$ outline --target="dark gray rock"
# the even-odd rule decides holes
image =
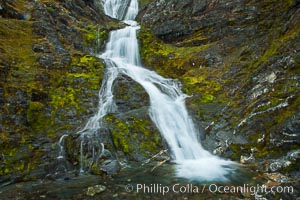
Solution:
[[[121,168],[121,166],[117,160],[106,160],[100,167],[100,169],[107,173],[108,174],[114,174],[118,172]]]
[[[290,117],[290,119],[283,124],[280,129],[277,129],[272,132],[271,132],[270,136],[271,138],[270,139],[273,145],[277,146],[275,147],[280,147],[289,149],[291,145],[300,145],[300,113],[298,113]]]
[[[52,67],[53,63],[55,59],[55,57],[53,55],[49,54],[44,54],[38,58],[38,60],[39,64],[43,66],[44,68],[48,68]]]
[[[50,50],[50,46],[47,44],[34,44],[32,48],[34,52],[38,53],[42,52],[40,53],[48,53],[52,52]]]
[[[115,82],[114,88],[115,100],[118,110],[118,112],[123,113],[136,109],[144,107],[142,106],[150,105],[148,94],[146,92],[140,85],[129,78],[124,76],[119,77]]]
[[[202,12],[207,8],[208,4],[207,0],[193,0],[193,6],[192,15],[195,15],[200,13],[201,12]]]
[[[244,23],[254,19],[257,17],[257,13],[256,9],[246,5],[244,1],[234,2],[230,0],[221,1],[209,0],[188,0],[182,1],[178,0],[164,1],[155,0],[157,1],[152,1],[142,19],[142,22],[151,27],[152,33],[160,37],[166,41],[180,41],[183,37],[205,28],[212,27],[213,29],[210,33],[210,40],[217,40],[227,35],[229,36],[232,32],[238,30],[228,28],[228,25],[232,23]],[[229,16],[234,15],[240,20],[230,21]],[[244,27],[240,31],[253,30],[250,27],[245,29]],[[256,33],[247,32],[252,35]]]

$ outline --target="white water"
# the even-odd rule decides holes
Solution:
[[[109,113],[115,112],[117,108],[113,100],[113,94],[112,89],[114,81],[120,74],[126,75],[141,85],[146,91],[150,98],[150,106],[149,113],[151,118],[168,144],[173,159],[177,164],[177,176],[190,179],[211,181],[216,180],[223,181],[227,180],[226,176],[232,171],[233,162],[220,159],[202,148],[197,136],[199,134],[194,125],[192,120],[188,114],[185,104],[186,95],[181,92],[179,83],[173,80],[164,78],[152,71],[147,70],[141,66],[139,52],[138,43],[136,35],[140,27],[134,20],[138,12],[138,5],[137,0],[126,1],[120,0],[104,0],[103,5],[105,13],[110,16],[124,21],[128,26],[122,29],[111,32],[109,41],[107,44],[105,52],[98,57],[105,59],[107,69],[99,94],[99,106],[98,111],[95,116],[91,117],[84,128],[80,132],[82,138],[94,137],[101,126],[104,116]],[[93,157],[98,154],[93,147]],[[81,154],[83,158],[82,148],[81,148]]]
[[[58,159],[64,159],[65,157],[65,153],[64,142],[64,138],[68,136],[69,135],[63,134],[65,135],[62,135],[58,143],[58,147],[59,151],[57,158]]]

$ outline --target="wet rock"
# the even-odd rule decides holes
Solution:
[[[61,179],[63,179],[69,176],[69,175],[72,171],[74,168],[72,164],[67,160],[64,158],[57,158],[53,160],[51,161],[53,162],[45,163],[44,168],[46,176],[44,177],[50,180]]]
[[[106,160],[101,164],[100,169],[108,174],[114,174],[118,172],[121,168],[121,167],[120,163],[116,160]]]
[[[106,186],[102,185],[96,185],[94,186],[88,187],[86,193],[86,195],[94,197],[92,196],[95,196],[97,194],[98,194],[105,191],[106,190]]]
[[[118,112],[123,113],[129,112],[129,111],[140,108],[146,105],[149,105],[149,99],[148,95],[144,89],[138,84],[129,78],[124,76],[122,76],[115,81],[114,92],[115,96],[115,100],[118,110]]]
[[[86,130],[86,132],[82,132],[81,134],[77,133],[77,134],[73,133],[68,137],[66,137],[65,146],[65,150],[67,155],[67,159],[72,163],[79,163],[84,171],[90,171],[94,174],[102,174],[104,171],[108,173],[114,173],[118,170],[117,163],[113,162],[115,158],[115,148],[112,141],[109,129],[105,128],[101,128],[96,132],[87,132],[92,130]],[[104,161],[108,165],[103,164],[103,171],[101,166]],[[112,165],[115,164],[116,166]]]
[[[252,79],[255,83],[259,83],[259,84],[267,82],[271,83],[275,83],[273,82],[275,81],[277,77],[275,72],[272,71],[271,73],[265,74],[267,73],[263,74],[259,74],[259,75],[252,78]]]
[[[288,177],[284,176],[283,174],[277,173],[268,173],[264,174],[267,178],[275,183],[277,182],[278,183],[283,183],[288,182],[289,178],[288,180]]]
[[[272,172],[276,172],[283,168],[289,167],[291,164],[291,162],[290,161],[282,160],[275,160],[277,161],[272,161],[269,166],[269,170]]]
[[[223,155],[226,150],[227,149],[223,149],[225,148],[221,146],[219,147],[214,150],[213,149],[213,154],[221,156],[222,155]],[[241,156],[241,161],[239,162],[244,163],[245,163],[245,158],[244,157],[242,158]]]
[[[147,158],[144,156],[138,153],[134,153],[133,156],[133,160],[137,161],[138,162],[142,162],[146,160]]]
[[[244,164],[253,163],[255,162],[255,159],[252,153],[250,156],[243,156],[243,154],[240,158],[240,163]]]
[[[75,49],[82,50],[84,49],[82,41],[81,41],[77,39],[75,39],[73,43],[73,46]]]
[[[288,172],[289,174],[288,178],[293,178],[297,179],[298,176],[299,178],[299,174],[297,174],[298,168],[296,167],[299,160],[299,150],[295,150],[288,152],[287,155],[283,156],[278,159],[275,160],[271,159],[264,163],[265,166],[264,167],[268,173],[269,172],[273,173]],[[290,176],[290,174],[295,174],[292,176]]]
[[[287,156],[288,158],[289,159],[295,161],[300,159],[300,150],[296,150],[289,152]]]

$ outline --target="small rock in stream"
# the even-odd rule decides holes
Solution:
[[[102,192],[106,190],[106,187],[102,185],[96,185],[94,186],[88,187],[86,194],[86,195],[90,196],[94,196],[94,195]]]

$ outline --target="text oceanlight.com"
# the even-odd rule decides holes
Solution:
[[[245,184],[238,186],[227,186],[215,184],[205,184],[201,185],[193,184],[178,184],[180,183],[169,186],[158,184],[137,184],[135,185],[129,184],[124,187],[127,192],[132,192],[150,194],[160,194],[164,195],[168,193],[189,194],[205,193],[206,192],[222,194],[246,193],[253,195],[257,194],[276,193],[290,193],[290,194],[294,192],[294,188],[291,186],[276,186],[268,187],[264,185],[260,185],[258,184],[254,186],[253,185]]]

